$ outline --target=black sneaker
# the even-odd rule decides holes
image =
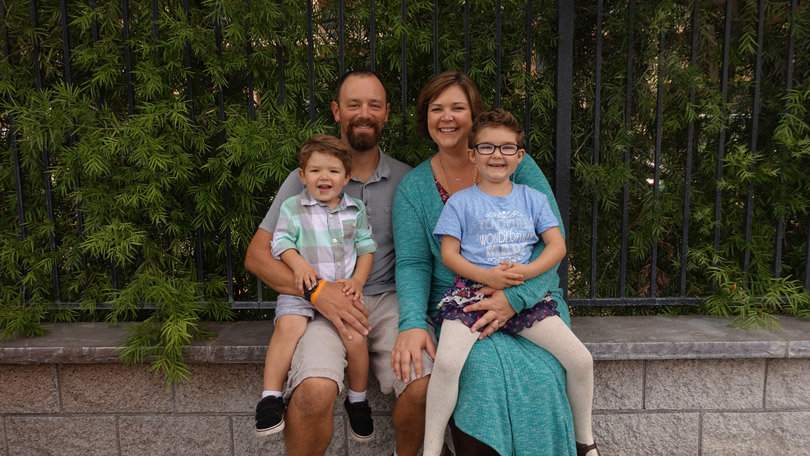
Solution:
[[[255,420],[256,420],[256,434],[260,437],[271,435],[279,432],[284,429],[284,407],[283,398],[279,397],[268,396],[264,398],[257,404]]]
[[[367,401],[363,401],[355,403],[350,403],[347,397],[343,404],[349,417],[350,425],[350,432],[351,436],[355,441],[362,442],[369,442],[373,437],[374,432],[373,421],[371,414],[371,409]]]

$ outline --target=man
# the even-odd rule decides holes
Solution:
[[[364,290],[364,303],[357,303],[342,293],[340,284],[328,282],[316,293],[314,305],[318,312],[297,345],[284,394],[289,399],[284,436],[288,455],[317,455],[325,452],[332,438],[334,402],[343,385],[345,359],[339,333],[348,337],[347,324],[367,336],[371,354],[370,363],[384,393],[394,392],[398,395],[393,411],[393,423],[396,434],[396,455],[416,455],[423,441],[425,400],[431,361],[426,354],[423,361],[423,376],[408,383],[396,378],[391,368],[390,354],[398,333],[398,303],[395,292],[394,271],[395,260],[391,222],[391,209],[396,188],[401,178],[410,170],[408,166],[383,154],[379,147],[381,131],[387,121],[390,108],[383,85],[375,73],[365,70],[348,72],[338,81],[335,101],[331,105],[334,118],[340,124],[342,140],[352,152],[352,179],[343,191],[365,203],[377,248],[372,269]],[[282,262],[273,258],[271,252],[272,235],[278,216],[280,204],[289,197],[300,193],[304,187],[294,170],[282,185],[271,207],[248,247],[245,260],[246,268],[279,293],[303,296],[296,286],[292,271]]]

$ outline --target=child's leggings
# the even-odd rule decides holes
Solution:
[[[468,327],[458,320],[443,320],[441,333],[435,360],[427,391],[424,456],[438,456],[442,450],[446,426],[457,402],[459,376],[473,345],[479,336],[479,332],[472,333]],[[559,316],[552,316],[544,319],[521,331],[519,335],[547,350],[562,364],[566,371],[566,388],[574,422],[576,442],[589,444],[593,442],[591,419],[593,392],[593,363],[591,354],[577,338]]]

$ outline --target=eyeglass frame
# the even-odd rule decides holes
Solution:
[[[478,153],[482,155],[492,155],[496,152],[494,151],[498,149],[503,156],[514,156],[519,152],[520,148],[519,144],[509,143],[498,145],[487,143],[479,143],[474,145],[473,149]],[[480,151],[479,146],[488,145],[493,147],[492,153],[485,153]],[[514,153],[505,153],[503,149],[504,146],[514,146],[515,150]]]

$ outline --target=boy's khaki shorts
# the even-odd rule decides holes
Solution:
[[[293,356],[284,391],[285,400],[289,400],[295,388],[306,378],[317,377],[333,379],[338,386],[338,394],[344,390],[344,372],[347,365],[345,348],[336,329],[331,322],[317,312],[314,318],[309,321],[305,333],[299,341]],[[382,393],[389,394],[393,391],[398,397],[408,384],[397,379],[391,368],[391,352],[398,334],[399,307],[396,293],[392,291],[376,295],[364,296],[364,303],[370,315],[371,330],[367,338],[370,366],[379,382]],[[433,362],[423,349],[422,357],[423,375],[431,374]],[[412,365],[410,378],[415,379],[415,373]],[[436,343],[435,335],[431,327],[430,331],[432,339]]]

